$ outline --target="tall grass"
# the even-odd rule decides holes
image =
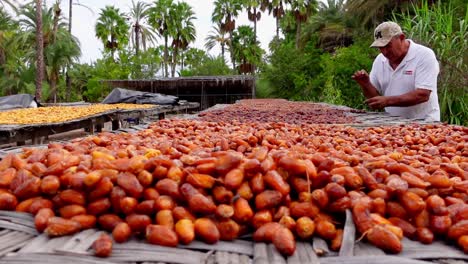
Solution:
[[[457,17],[451,0],[430,5],[425,1],[419,5],[413,5],[411,10],[405,14],[394,14],[394,19],[398,20],[403,29],[410,38],[433,49],[440,63],[440,73],[438,81],[438,93],[442,120],[451,124],[468,125],[468,18],[468,2],[465,11],[465,17]]]

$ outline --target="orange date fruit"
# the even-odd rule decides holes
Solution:
[[[296,248],[296,242],[293,233],[288,228],[284,227],[279,227],[276,231],[273,236],[273,237],[272,241],[276,248],[281,254],[286,256],[290,256],[295,252]]]
[[[383,225],[377,225],[372,228],[369,231],[366,235],[367,239],[373,244],[386,252],[393,253],[395,254],[401,252],[402,248],[401,242],[399,238],[392,232]]]
[[[178,240],[183,244],[189,244],[194,240],[195,236],[195,229],[194,225],[192,221],[188,219],[180,219],[175,225],[175,231],[178,237]]]
[[[427,209],[429,212],[430,213],[436,215],[445,215],[449,214],[449,212],[446,206],[444,199],[437,195],[430,195],[426,200]]]
[[[331,240],[330,248],[334,251],[339,251],[341,247],[343,238],[343,229],[337,229],[335,238]]]
[[[173,229],[174,227],[174,219],[172,211],[168,209],[164,209],[166,210],[161,210],[157,212],[156,217],[156,224],[163,226],[167,226],[169,228]]]
[[[190,211],[183,207],[179,206],[173,208],[172,211],[173,216],[176,222],[182,219],[188,219],[194,222],[196,218],[195,217]]]
[[[203,241],[208,244],[213,244],[220,240],[220,234],[214,222],[208,218],[198,218],[194,223],[194,227],[196,236]]]
[[[281,203],[282,199],[282,195],[280,192],[272,190],[265,190],[257,195],[255,198],[255,205],[257,210],[260,210],[274,208]]]
[[[133,214],[138,204],[138,200],[133,197],[125,197],[121,199],[120,200],[120,209],[124,214],[128,215]]]
[[[87,214],[83,214],[81,215],[77,215],[70,218],[70,220],[77,222],[81,225],[81,229],[83,230],[93,228],[96,226],[97,219],[96,216]]]
[[[299,218],[305,216],[310,217],[312,220],[319,212],[319,208],[312,203],[310,202],[292,202],[289,208],[291,216],[295,218]]]
[[[244,171],[240,169],[236,168],[231,170],[225,175],[224,182],[225,187],[230,190],[234,190],[240,187],[244,179]]]
[[[296,222],[296,233],[299,237],[303,239],[307,239],[311,237],[314,233],[315,229],[315,223],[313,220],[306,216],[302,217],[300,217]]]
[[[336,228],[334,224],[329,221],[325,220],[321,220],[316,223],[316,227],[315,230],[318,235],[323,238],[328,240],[332,240],[336,235]]]
[[[104,258],[110,256],[112,251],[112,240],[110,236],[106,234],[102,234],[93,244],[93,248],[95,253],[95,256]]]
[[[60,201],[66,204],[74,204],[84,206],[86,202],[85,196],[82,193],[75,190],[69,189],[68,189],[59,193],[59,195]]]
[[[146,228],[146,238],[149,243],[159,245],[171,247],[176,247],[178,243],[178,238],[176,233],[171,229],[165,226],[155,225],[148,225]]]
[[[37,230],[37,231],[41,233],[42,232],[46,229],[48,222],[48,221],[50,218],[55,216],[55,214],[52,209],[48,208],[44,208],[39,210],[34,219],[34,223]]]
[[[0,210],[13,210],[17,207],[18,203],[17,199],[13,194],[6,192],[2,193],[0,193]],[[32,204],[32,201],[31,202]]]
[[[135,175],[127,172],[125,173],[120,173],[117,178],[117,183],[128,195],[137,199],[142,195],[143,191],[143,187],[140,183]]]
[[[216,209],[216,213],[215,213],[218,218],[223,219],[231,218],[234,214],[234,209],[231,205],[221,204],[219,205],[218,205]]]
[[[424,244],[430,244],[433,242],[434,236],[434,235],[431,230],[425,227],[418,227],[416,231],[416,236],[418,241]]]
[[[423,199],[416,194],[411,192],[405,192],[401,195],[400,200],[402,204],[405,209],[409,214],[414,216],[419,214],[419,213],[425,209],[426,205],[426,204]]]
[[[75,205],[68,205],[63,207],[59,209],[59,213],[61,217],[68,219],[72,218],[74,216],[79,215],[86,214],[86,210],[83,206],[74,204]]]
[[[466,254],[468,254],[468,235],[463,235],[465,236],[460,236],[457,242],[458,242],[458,244],[464,252]]]
[[[167,178],[165,179],[159,180],[156,185],[156,189],[160,195],[167,195],[171,197],[172,199],[177,200],[181,199],[181,192],[180,194],[178,183],[175,181]]]
[[[49,218],[46,229],[44,231],[48,236],[53,237],[60,236],[71,235],[81,230],[81,225],[77,222],[71,220],[53,216]]]
[[[125,222],[120,222],[122,223],[117,224],[115,228],[113,229],[112,234],[112,235],[114,239],[117,243],[122,243],[128,241],[131,236],[132,232],[132,231],[129,225]]]
[[[125,220],[128,224],[133,233],[141,233],[145,231],[146,227],[152,223],[151,219],[148,215],[131,214],[126,217]]]
[[[274,235],[278,229],[283,227],[282,225],[276,222],[271,222],[264,225],[263,225],[254,232],[253,236],[253,240],[256,242],[260,242],[271,243]]]
[[[87,207],[86,209],[88,214],[97,216],[98,215],[104,214],[108,212],[110,210],[111,206],[111,202],[109,198],[102,198],[100,199],[90,203]]]
[[[40,189],[43,194],[52,195],[56,194],[58,191],[60,187],[60,181],[58,177],[53,175],[49,175],[45,177],[44,177],[41,182],[41,186]]]
[[[453,225],[448,229],[447,236],[448,238],[453,240],[457,240],[459,237],[468,235],[468,220],[463,220]]]
[[[101,228],[109,232],[112,232],[113,230],[118,224],[123,222],[123,220],[118,216],[114,214],[106,214],[98,217],[98,223]]]
[[[233,205],[234,209],[234,214],[233,218],[238,222],[241,223],[245,223],[251,220],[254,214],[254,213],[248,202],[248,201],[243,198],[238,198],[234,203]]]

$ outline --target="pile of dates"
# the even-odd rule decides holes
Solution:
[[[253,241],[273,243],[281,254],[288,256],[294,254],[297,240],[309,241],[314,235],[325,239],[333,250],[339,250],[342,242],[345,210],[350,210],[358,230],[365,239],[389,253],[399,253],[402,249],[401,240],[404,236],[427,244],[438,238],[455,244],[468,253],[468,128],[448,125],[414,125],[360,129],[342,126],[277,123],[208,122],[195,120],[162,120],[135,134],[119,134],[103,133],[63,144],[51,143],[47,149],[31,148],[17,154],[9,154],[0,161],[0,209],[32,213],[35,217],[36,229],[52,237],[70,235],[88,228],[101,228],[112,235],[103,234],[94,244],[95,254],[104,257],[111,254],[113,243],[123,243],[133,236],[145,238],[149,243],[171,247],[190,243],[195,239],[213,244],[220,240],[233,240],[248,234],[253,234]]]
[[[235,104],[229,105],[221,109],[216,109],[203,112],[199,114],[200,120],[209,121],[225,122],[228,123],[234,120],[242,122],[282,122],[294,124],[343,124],[355,122],[355,118],[346,113],[353,111],[353,112],[360,111],[354,109],[344,110],[331,107],[323,104],[306,102],[294,102],[281,99],[253,99],[249,100],[242,100]]]

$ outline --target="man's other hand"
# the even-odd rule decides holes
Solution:
[[[388,106],[389,101],[388,103],[389,98],[385,96],[376,96],[364,101],[373,109],[382,109],[387,106]]]
[[[370,81],[368,73],[364,70],[361,70],[356,72],[352,75],[352,79],[353,79],[361,85],[361,86],[366,85],[370,83]]]

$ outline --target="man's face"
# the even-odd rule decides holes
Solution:
[[[403,47],[404,41],[404,37],[405,36],[401,35],[400,36],[396,36],[392,38],[390,42],[385,46],[379,48],[382,54],[391,62],[396,62],[402,55],[404,51]]]

